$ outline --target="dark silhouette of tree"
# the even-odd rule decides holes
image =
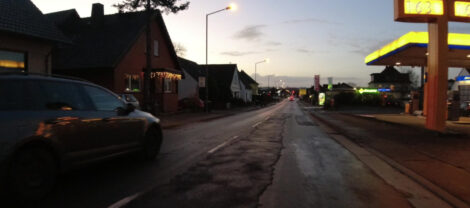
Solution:
[[[187,49],[183,44],[179,43],[173,43],[175,50],[176,54],[181,57],[185,57],[187,52]]]
[[[159,10],[166,13],[176,13],[189,7],[190,2],[185,2],[178,5],[177,2],[181,1],[179,0],[124,0],[120,3],[114,4],[115,7],[121,12],[134,11],[142,9]]]

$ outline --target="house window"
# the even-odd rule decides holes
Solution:
[[[25,70],[26,54],[21,52],[17,52],[2,50],[0,50],[0,71],[10,70],[10,71],[14,70],[18,70],[21,71]]]
[[[154,40],[154,56],[159,56],[159,44],[157,40]]]
[[[164,92],[167,93],[171,93],[172,91],[172,80],[170,79],[165,78],[164,81]]]
[[[125,91],[128,92],[139,92],[141,91],[140,84],[141,80],[139,75],[133,74],[125,74],[125,81],[124,79],[125,85]]]

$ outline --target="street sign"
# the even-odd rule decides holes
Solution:
[[[319,92],[320,90],[320,75],[316,75],[314,76],[315,84],[315,91]]]
[[[429,22],[433,21],[440,16],[445,15],[446,4],[445,4],[444,0],[394,0],[395,12],[395,21],[410,22]]]
[[[201,88],[205,88],[206,85],[206,81],[205,77],[198,77],[198,86]]]

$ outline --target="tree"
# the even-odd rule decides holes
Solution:
[[[176,54],[181,57],[185,57],[186,55],[187,49],[183,44],[179,43],[173,43],[175,50]]]
[[[122,2],[114,5],[118,9],[120,13],[128,11],[136,11],[144,8],[148,16],[147,18],[146,31],[146,67],[144,73],[144,100],[143,109],[154,113],[156,112],[155,105],[152,101],[150,93],[150,74],[152,66],[151,65],[151,44],[152,44],[150,24],[151,24],[151,18],[155,10],[160,10],[166,13],[176,13],[189,7],[189,2],[187,2],[177,5],[178,0],[123,0]]]
[[[124,0],[120,3],[116,4],[113,5],[121,12],[132,11],[136,11],[143,8],[153,10],[160,10],[166,13],[176,13],[189,7],[189,2],[187,2],[177,5],[177,3],[181,0]]]
[[[405,73],[409,75],[409,78],[411,83],[411,87],[415,89],[419,87],[420,81],[420,75],[414,70],[417,70],[409,67],[400,67],[399,70],[401,73]]]

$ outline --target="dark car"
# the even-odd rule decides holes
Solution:
[[[106,89],[91,83],[83,81],[42,75],[20,74],[0,74],[0,186],[0,191],[7,189],[12,195],[27,199],[37,199],[46,195],[53,188],[56,174],[87,164],[130,153],[137,152],[147,159],[154,159],[159,152],[162,141],[162,134],[158,119],[148,113],[137,110],[131,105],[125,104],[117,95]]]

